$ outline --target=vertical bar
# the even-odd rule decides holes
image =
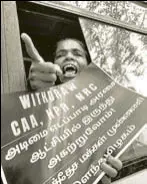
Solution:
[[[22,91],[26,89],[25,80],[25,73],[23,61],[21,46],[20,39],[20,34],[19,29],[17,12],[16,7],[16,2],[14,1],[2,1],[1,4],[1,19],[2,23],[1,38],[2,59],[2,69],[1,67],[2,73],[2,80],[1,84],[2,88],[1,92],[4,93],[8,93],[18,91]]]

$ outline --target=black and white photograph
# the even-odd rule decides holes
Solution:
[[[146,184],[147,178],[147,1],[1,1],[1,124],[1,184]]]

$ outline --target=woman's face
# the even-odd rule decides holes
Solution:
[[[58,41],[57,48],[55,54],[55,58],[54,63],[59,65],[63,72],[62,81],[63,82],[68,81],[68,80],[73,78],[85,68],[88,64],[86,57],[86,52],[83,48],[81,44],[77,40],[71,39],[65,39],[67,40],[63,40],[59,42]]]

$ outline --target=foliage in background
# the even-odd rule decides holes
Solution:
[[[86,19],[80,18],[80,21],[87,44],[91,57],[92,61],[108,73],[111,77],[124,86],[135,90],[135,91],[147,96],[147,89],[146,85],[147,77],[147,36],[139,34],[120,28],[104,24],[97,21],[88,20]]]

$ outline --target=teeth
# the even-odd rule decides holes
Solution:
[[[65,66],[64,68],[65,72],[67,70],[76,70],[75,66],[74,66],[70,64],[69,64]]]
[[[62,78],[60,75],[60,79],[63,83],[63,81],[66,81],[75,77],[79,70],[79,67],[77,63],[73,62],[67,62],[69,63],[64,63],[61,68],[62,68],[63,73]]]
[[[75,74],[69,73],[67,73],[63,76],[68,77],[75,77]]]
[[[65,73],[75,74],[77,72],[73,71],[66,71]]]
[[[66,71],[64,75],[66,77],[74,77],[76,73],[75,71]]]
[[[73,75],[77,73],[77,67],[75,65],[71,64],[68,64],[63,67],[63,71],[64,73],[69,75]]]

